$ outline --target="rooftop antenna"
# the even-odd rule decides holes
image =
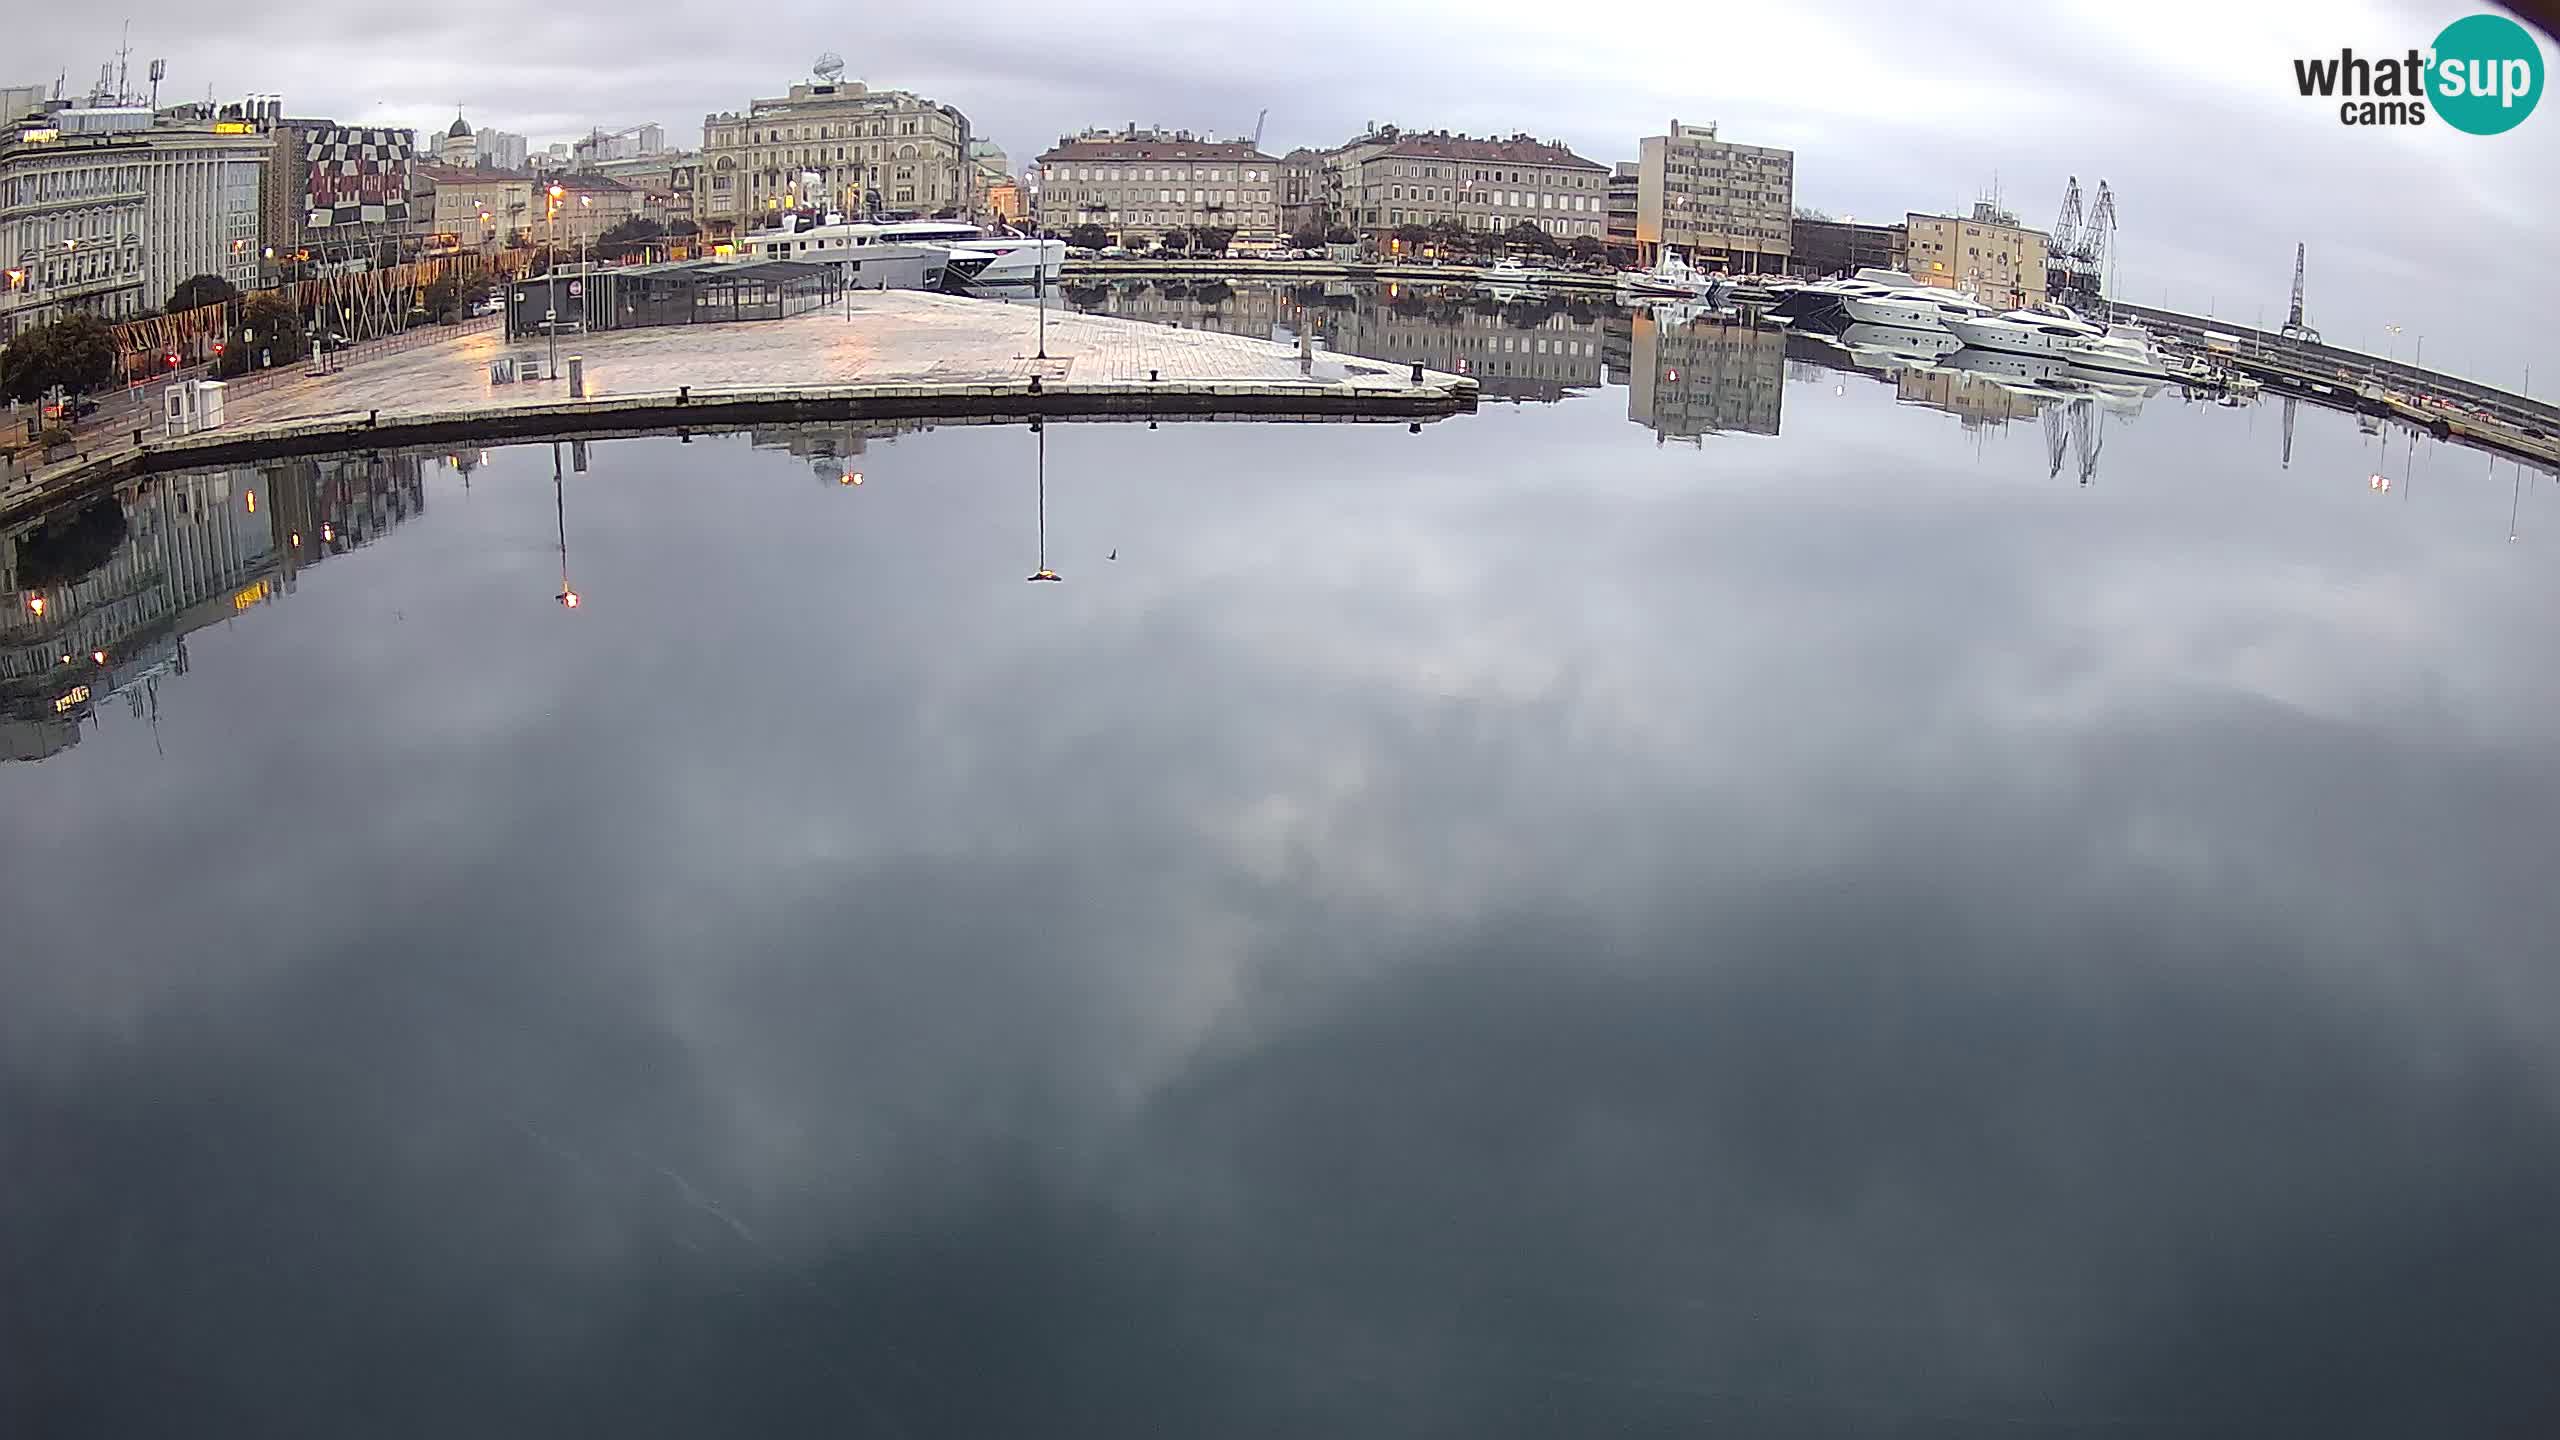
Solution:
[[[130,18],[123,21],[123,37],[118,50],[115,71],[116,104],[120,106],[129,104],[130,94],[128,87],[128,62],[131,49],[130,42]]]
[[[151,86],[151,106],[156,112],[160,84],[167,74],[167,62],[165,58],[155,58],[148,63],[148,79]],[[208,101],[212,92],[208,86]]]

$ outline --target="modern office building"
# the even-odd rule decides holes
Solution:
[[[1909,273],[1926,284],[1957,289],[1993,306],[2019,308],[2042,304],[2047,296],[2047,235],[2019,225],[2014,215],[1987,201],[1979,201],[1969,216],[1959,217],[1912,212],[1906,215]]]
[[[1094,223],[1119,236],[1153,237],[1168,230],[1212,226],[1247,234],[1273,234],[1279,229],[1278,161],[1246,141],[1217,141],[1186,132],[1131,128],[1117,131],[1094,130],[1065,138],[1039,158],[1041,220],[1054,229]]]
[[[1737,144],[1719,139],[1716,124],[1684,125],[1674,119],[1665,135],[1645,137],[1640,143],[1636,237],[1639,264],[1651,265],[1666,251],[1676,252],[1695,264],[1741,273],[1785,270],[1790,247],[1793,206],[1793,154],[1785,149]]]
[[[817,81],[793,85],[786,96],[755,100],[747,111],[706,115],[700,169],[694,196],[694,216],[706,229],[722,232],[771,224],[786,210],[813,210],[860,216],[964,214],[975,205],[968,118],[956,108],[902,90],[873,90],[859,82]]]

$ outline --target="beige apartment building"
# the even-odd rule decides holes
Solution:
[[[1499,232],[1529,222],[1557,239],[1606,238],[1609,166],[1578,156],[1560,142],[1535,140],[1523,134],[1504,138],[1480,138],[1445,132],[1402,132],[1362,138],[1344,149],[1356,156],[1343,168],[1346,223],[1371,233],[1389,233],[1401,225],[1454,222],[1469,229]]]
[[[1977,203],[1971,216],[1962,218],[1913,212],[1906,215],[1909,272],[1925,284],[1957,289],[1987,304],[2018,309],[2043,303],[2046,297],[2048,237],[2042,232],[2018,226],[2014,216],[1986,201]]]
[[[1716,124],[1684,125],[1674,119],[1665,135],[1642,138],[1639,153],[1636,237],[1639,263],[1650,266],[1668,249],[1703,267],[1746,273],[1782,271],[1788,262],[1793,204],[1793,154],[1785,149],[1737,144],[1718,139]]]
[[[1279,161],[1246,141],[1215,141],[1180,131],[1130,129],[1118,132],[1092,131],[1065,138],[1039,158],[1038,210],[1041,223],[1056,230],[1094,223],[1118,236],[1148,238],[1170,229],[1215,226],[1246,234],[1277,234],[1279,227]]]
[[[858,216],[895,212],[927,216],[970,212],[974,197],[969,122],[958,109],[905,91],[870,89],[860,82],[795,83],[785,97],[755,100],[747,112],[707,115],[693,198],[693,218],[707,230],[722,233],[774,224],[783,210],[807,208]]]

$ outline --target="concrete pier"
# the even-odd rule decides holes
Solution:
[[[492,361],[548,359],[542,337],[508,339],[489,326],[351,361],[325,377],[292,373],[233,388],[222,428],[177,438],[148,431],[14,481],[0,495],[0,520],[125,475],[275,455],[380,446],[784,421],[877,418],[991,419],[1162,414],[1284,418],[1430,419],[1476,408],[1474,378],[1222,333],[1172,328],[1049,307],[1044,340],[1037,306],[897,291],[857,293],[843,307],[779,320],[561,336],[560,355],[581,360],[582,398],[561,379],[496,383]]]

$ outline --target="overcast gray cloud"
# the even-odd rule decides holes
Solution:
[[[241,25],[168,0],[143,0],[109,13],[47,9],[14,30],[10,82],[94,73],[131,14],[136,56],[176,56],[168,93],[281,91],[292,113],[441,127],[458,104],[472,119],[547,140],[650,120],[690,141],[704,113],[779,92],[823,50],[841,51],[856,77],[949,100],[1020,161],[1069,130],[1130,120],[1242,133],[1267,105],[1272,148],[1336,143],[1368,121],[1554,136],[1601,161],[1624,159],[1671,118],[1720,121],[1729,136],[1797,149],[1799,203],[1867,217],[1963,206],[1993,186],[2031,223],[2050,224],[2067,175],[2110,180],[2122,196],[2120,294],[2252,320],[2281,318],[2295,241],[2311,245],[2313,319],[2339,344],[2424,350],[2429,362],[2514,387],[2532,366],[2545,392],[2560,381],[2560,291],[2547,270],[2560,168],[2560,108],[2502,137],[2472,137],[2446,127],[2358,130],[2292,89],[2292,57],[2422,46],[2469,4],[2160,4],[1989,11],[1963,23],[1886,6],[1624,6],[1599,23],[1567,7],[1419,0],[1388,13],[1338,0],[1247,8],[1141,3],[1071,9],[1006,0],[972,8],[964,25],[932,6],[843,8],[793,0],[757,7],[751,17],[572,0],[540,8],[476,1],[416,8],[282,0]]]

